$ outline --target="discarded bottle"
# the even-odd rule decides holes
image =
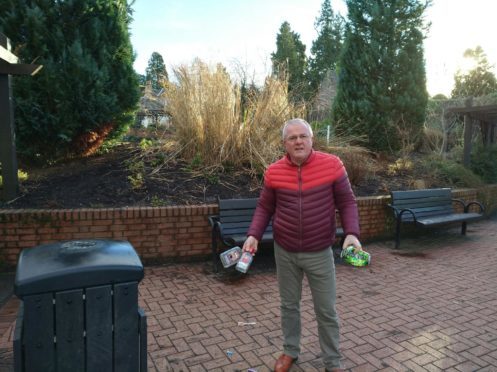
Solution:
[[[242,255],[242,250],[240,247],[236,246],[220,254],[220,258],[224,268],[227,268],[232,266],[238,263],[239,260]]]
[[[353,266],[361,267],[369,265],[371,261],[371,255],[367,252],[360,250],[357,251],[354,246],[348,246],[342,250],[341,255],[342,261]]]
[[[247,272],[253,260],[253,255],[247,251],[242,253],[242,255],[236,266],[236,270],[241,271],[239,272],[245,273]]]

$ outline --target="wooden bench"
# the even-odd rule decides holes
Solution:
[[[212,229],[212,259],[213,269],[216,273],[219,259],[219,250],[218,241],[221,241],[225,247],[230,248],[236,246],[242,246],[247,237],[246,234],[251,223],[257,203],[258,198],[247,198],[243,199],[218,199],[218,214],[209,216],[208,218]],[[259,243],[273,243],[273,238],[272,221],[270,221]],[[343,238],[344,233],[342,228],[337,228],[335,236]]]
[[[451,192],[451,188],[438,188],[436,189],[430,189],[403,191],[395,191],[391,192],[391,203],[387,205],[392,208],[396,222],[395,241],[395,249],[399,248],[400,244],[400,231],[402,223],[410,223],[422,227],[440,226],[455,223],[462,223],[461,234],[466,235],[466,223],[483,218],[484,207],[478,201],[473,201],[466,203],[462,200],[452,198]],[[453,202],[462,205],[463,213],[456,213],[453,207]],[[471,205],[476,205],[480,208],[480,213],[469,212]]]

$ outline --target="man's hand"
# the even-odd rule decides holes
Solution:
[[[252,236],[248,236],[248,237],[244,243],[243,247],[243,251],[246,251],[252,254],[253,255],[255,255],[258,249],[258,240]]]
[[[352,235],[347,235],[345,239],[344,240],[343,246],[342,248],[344,249],[349,246],[354,246],[355,250],[361,251],[362,250],[362,246],[360,242],[356,236]]]

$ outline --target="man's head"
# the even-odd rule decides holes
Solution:
[[[285,123],[282,132],[283,142],[286,151],[289,155],[292,162],[298,165],[302,164],[310,154],[312,149],[312,143],[313,134],[311,126],[305,120],[298,118],[289,120]]]

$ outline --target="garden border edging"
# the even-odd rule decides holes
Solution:
[[[7,268],[15,267],[21,250],[42,244],[65,240],[99,238],[106,239],[127,240],[132,244],[145,264],[209,259],[211,252],[211,230],[207,216],[217,213],[217,204],[204,205],[156,207],[136,207],[93,209],[64,209],[50,210],[40,209],[0,210],[0,263]],[[365,242],[381,239],[391,239],[393,235],[393,219],[386,205],[390,200],[390,196],[382,195],[367,197],[357,197],[361,229],[361,240]],[[468,200],[478,200],[484,203],[488,215],[497,210],[497,185],[490,185],[477,189],[463,189],[453,190],[453,197]]]

